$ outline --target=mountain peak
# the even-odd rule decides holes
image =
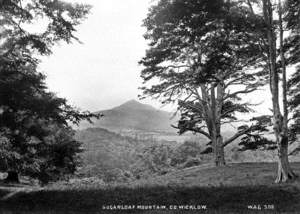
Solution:
[[[134,110],[140,109],[151,110],[155,110],[155,108],[150,105],[144,104],[143,104],[139,102],[134,99],[133,99],[131,100],[130,100],[115,108],[120,109],[136,109]]]
[[[121,105],[111,109],[106,110],[98,112],[103,114],[104,116],[98,120],[94,120],[94,122],[92,125],[88,124],[85,128],[91,127],[96,128],[104,128],[112,131],[119,132],[123,130],[133,130],[147,132],[163,132],[176,133],[174,128],[171,127],[171,124],[174,124],[177,120],[177,118],[172,118],[169,112],[159,110],[155,108],[150,105],[141,103],[135,100],[129,100]]]
[[[132,99],[122,104],[123,105],[142,105],[140,104],[144,105],[143,104],[134,99]]]

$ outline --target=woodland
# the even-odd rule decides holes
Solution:
[[[300,0],[158,0],[153,2],[142,24],[145,30],[144,37],[148,44],[144,57],[138,62],[141,67],[140,76],[142,80],[140,100],[151,97],[166,105],[171,104],[177,107],[178,120],[170,125],[179,135],[192,134],[199,137],[179,143],[171,141],[127,136],[101,128],[76,129],[84,121],[91,123],[106,117],[105,114],[83,111],[69,104],[68,100],[50,91],[45,81],[47,76],[38,69],[43,56],[51,56],[56,45],[63,43],[82,42],[76,35],[76,28],[87,19],[91,9],[90,5],[60,0],[0,0],[0,173],[5,175],[0,181],[0,208],[17,210],[61,212],[72,208],[76,211],[99,211],[101,204],[152,204],[189,204],[205,202],[214,211],[243,209],[253,202],[281,211],[295,211],[300,209],[296,202],[300,197],[299,164],[289,158],[299,156],[300,111]],[[269,90],[272,107],[269,114],[255,115],[255,107],[261,104],[250,102],[244,98],[260,90]],[[38,23],[46,23],[46,27],[33,31],[29,29]],[[259,152],[259,156],[251,156],[251,163],[246,163],[249,152]],[[229,133],[225,128],[233,125],[237,127]],[[266,163],[269,155],[276,159]]]

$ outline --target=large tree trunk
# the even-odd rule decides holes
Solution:
[[[226,164],[225,159],[224,151],[223,140],[222,136],[219,135],[217,138],[217,141],[215,155],[215,165],[218,166],[224,166]]]
[[[223,83],[222,78],[220,75],[220,81],[217,86],[217,97],[216,116],[216,120],[217,138],[216,159],[216,165],[219,166],[225,165],[224,147],[223,138],[221,134],[221,123],[222,113],[224,94],[224,81]]]
[[[224,149],[223,143],[223,139],[221,135],[217,134],[216,130],[214,130],[213,133],[212,142],[213,154],[214,162],[215,166],[222,166],[226,164],[225,160]]]
[[[281,0],[278,1],[279,13],[279,20],[280,40],[280,56],[282,72],[282,87],[283,107],[283,127],[285,135],[286,136],[288,136],[288,108],[287,93],[288,87],[287,89],[287,84],[286,65],[286,60],[284,54],[284,35],[283,22],[282,13],[283,13],[282,9]]]
[[[217,166],[221,166],[225,165],[224,148],[223,143],[223,139],[221,133],[221,114],[223,102],[223,98],[224,90],[222,82],[219,82],[216,86],[217,96],[215,96],[215,87],[211,87],[211,106],[213,122],[213,138],[212,136],[213,142],[214,158],[216,167]]]
[[[288,138],[285,136],[280,136],[280,141],[278,145],[278,166],[277,177],[275,182],[278,183],[282,182],[286,182],[293,179],[298,176],[296,176],[290,166],[290,164],[288,158]]]
[[[5,180],[6,183],[20,183],[19,176],[19,174],[15,171],[8,171],[8,173],[7,171],[8,175],[6,179]]]
[[[282,182],[286,182],[295,178],[296,176],[292,170],[288,159],[288,142],[289,144],[288,135],[288,115],[287,92],[287,87],[286,66],[286,62],[284,54],[283,45],[284,34],[283,23],[282,13],[283,13],[282,9],[281,0],[279,0],[278,5],[279,9],[278,11],[279,15],[279,19],[280,41],[280,54],[282,73],[282,85],[283,107],[283,111],[282,132],[280,136],[279,134],[278,147],[278,170],[277,174],[276,183]]]

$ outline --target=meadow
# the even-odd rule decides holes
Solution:
[[[0,195],[2,199],[0,203],[0,213],[40,213],[44,214],[61,213],[72,213],[76,214],[87,213],[258,213],[300,213],[300,181],[298,180],[292,183],[280,184],[274,184],[276,163],[239,163],[217,168],[208,165],[194,167],[167,174],[133,182],[105,185],[94,184],[78,185],[63,185],[56,184],[34,189],[27,188],[11,188],[1,189]],[[296,172],[300,175],[300,163],[293,163],[292,165]],[[179,207],[182,205],[188,205],[191,207]]]

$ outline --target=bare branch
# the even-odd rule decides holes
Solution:
[[[190,127],[186,129],[186,130],[201,134],[208,138],[209,139],[211,139],[211,136],[209,135],[210,134],[200,128],[194,128]],[[172,125],[173,128],[180,129],[179,127]]]
[[[250,0],[247,0],[247,2],[252,14],[255,14],[253,8],[252,4],[251,4]]]
[[[254,88],[250,89],[246,89],[234,92],[235,93],[229,94],[226,96],[225,96],[223,100],[225,100],[229,98],[232,98],[238,95],[239,94],[247,94],[253,92],[257,90],[257,88]]]
[[[249,128],[239,132],[235,134],[235,135],[228,139],[223,143],[223,147],[225,147],[241,136],[251,131],[253,127],[252,126],[250,127]]]

